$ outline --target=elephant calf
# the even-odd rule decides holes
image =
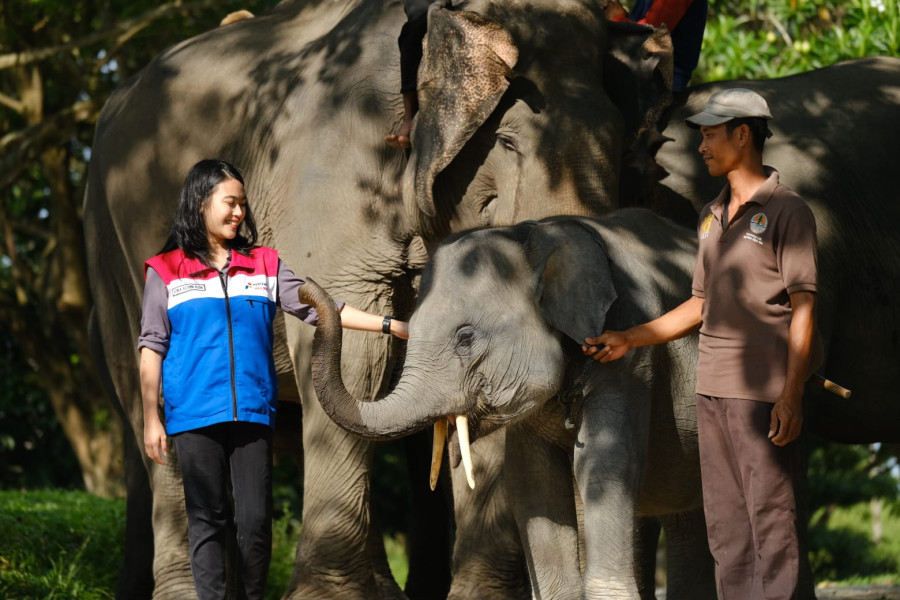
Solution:
[[[423,276],[418,306],[410,322],[410,340],[403,374],[393,393],[376,402],[360,402],[349,396],[340,380],[340,318],[313,284],[304,286],[303,299],[316,305],[321,317],[316,339],[313,374],[319,398],[328,414],[342,427],[367,438],[388,440],[449,419],[456,424],[453,440],[467,464],[467,436],[475,439],[508,424],[503,484],[524,544],[535,597],[598,598],[652,596],[652,582],[636,571],[641,517],[658,516],[666,531],[669,559],[668,598],[715,598],[712,562],[707,548],[702,513],[694,399],[695,336],[659,347],[638,349],[621,361],[603,364],[584,358],[579,347],[583,340],[607,328],[619,329],[648,320],[676,306],[689,295],[695,250],[695,234],[643,209],[629,209],[602,219],[564,217],[460,234],[443,243]],[[572,470],[583,512],[583,558],[580,554]],[[467,479],[477,486],[467,465]]]

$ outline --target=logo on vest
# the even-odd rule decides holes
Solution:
[[[264,291],[268,291],[268,286],[266,282],[248,282],[245,286],[244,290]]]
[[[171,294],[172,296],[176,296],[192,291],[205,291],[205,284],[199,283],[194,283],[190,284],[186,284],[172,289]]]

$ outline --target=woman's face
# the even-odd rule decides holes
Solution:
[[[234,239],[246,213],[246,206],[247,202],[243,186],[239,181],[228,177],[215,187],[208,202],[202,210],[206,224],[209,240],[211,246],[224,245],[226,240]]]

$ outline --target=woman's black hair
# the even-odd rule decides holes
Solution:
[[[204,159],[194,165],[187,174],[181,192],[169,236],[160,254],[179,248],[189,257],[209,263],[210,253],[207,228],[203,212],[210,199],[215,188],[226,179],[234,179],[244,185],[242,174],[235,166],[221,159]],[[258,235],[254,219],[248,202],[244,207],[244,218],[235,238],[226,242],[230,249],[244,255],[250,255],[256,244]]]
[[[760,117],[745,117],[741,118],[735,118],[725,123],[728,134],[730,137],[734,130],[741,125],[747,125],[751,134],[752,140],[754,147],[759,154],[762,154],[766,139],[772,135],[768,127],[767,120]]]

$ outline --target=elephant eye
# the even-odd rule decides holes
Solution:
[[[518,152],[518,148],[514,139],[506,135],[498,134],[497,137],[497,143],[507,150],[514,152]]]
[[[475,341],[476,333],[474,328],[468,325],[464,325],[458,329],[455,335],[454,347],[457,354],[463,356],[469,354]]]

